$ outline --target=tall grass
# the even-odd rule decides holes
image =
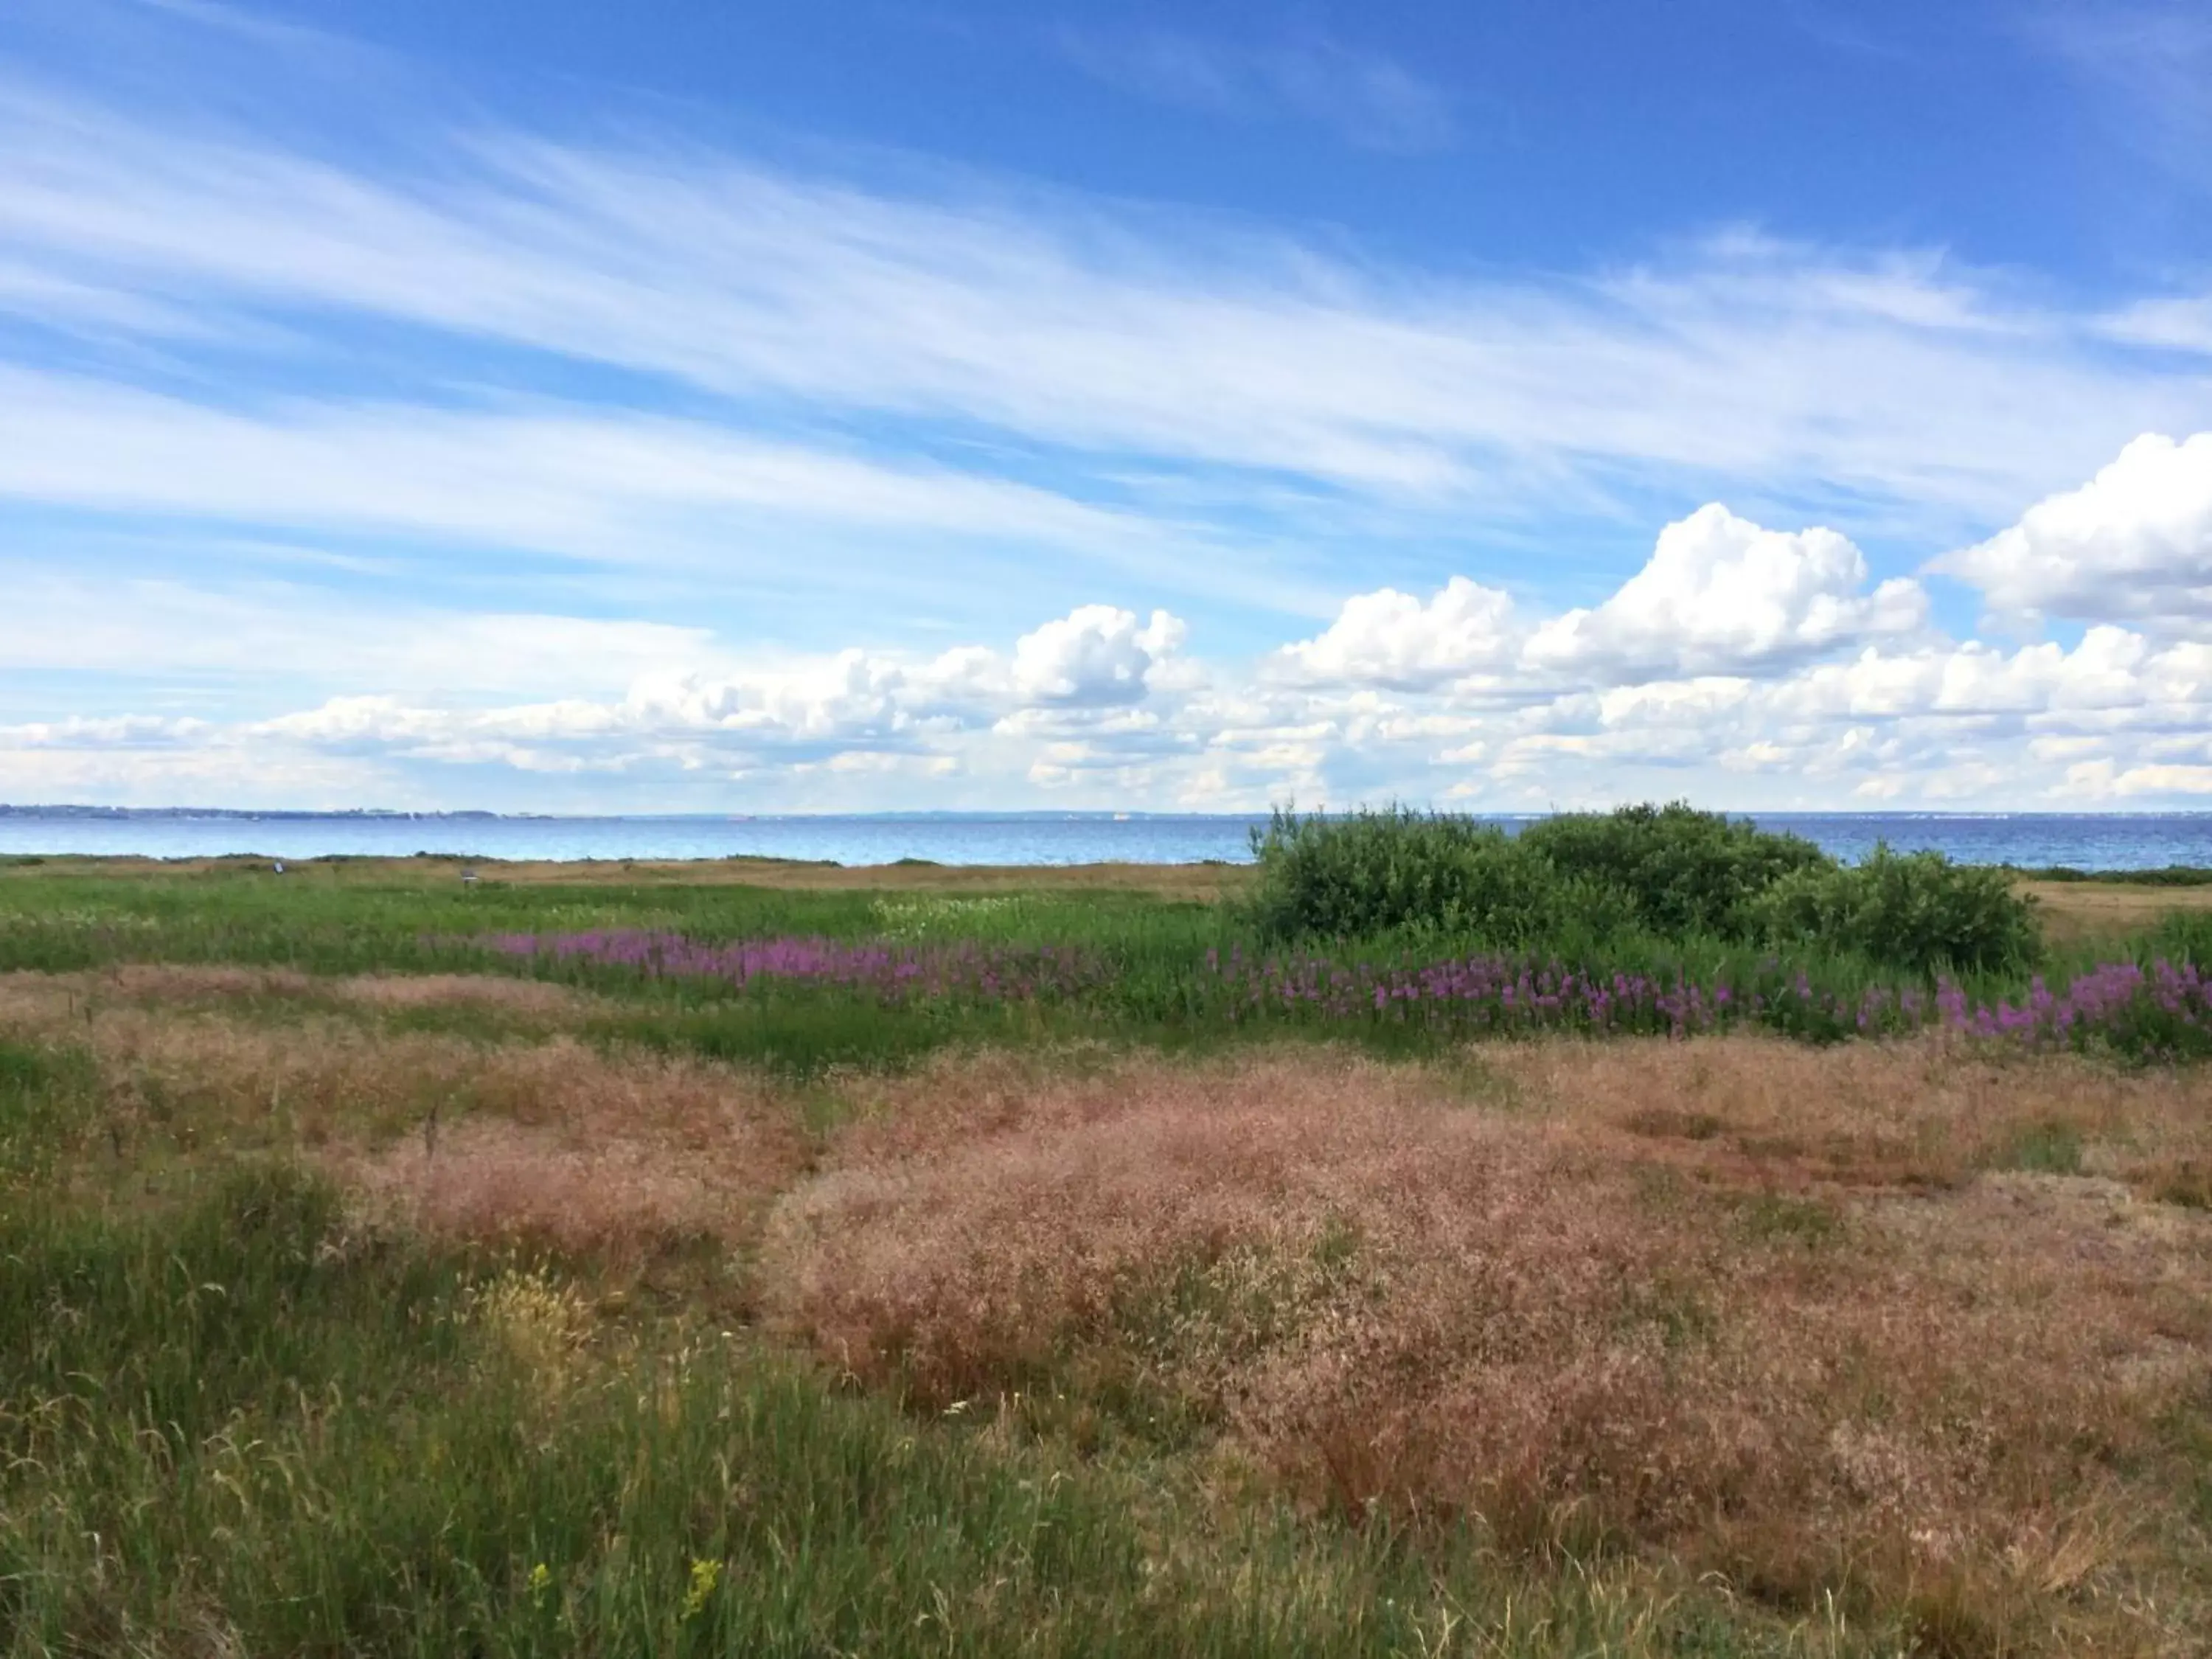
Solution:
[[[471,1280],[470,1262],[345,1233],[331,1193],[274,1170],[236,1176],[179,1217],[131,1223],[17,1216],[0,1247],[0,1437],[10,1460],[0,1534],[0,1646],[15,1653],[225,1644],[252,1652],[744,1652],[943,1649],[926,1627],[933,1611],[976,1636],[1058,1623],[1066,1651],[1114,1622],[1109,1602],[1139,1607],[1136,1534],[1111,1507],[1018,1464],[970,1455],[952,1438],[919,1440],[884,1407],[832,1399],[814,1379],[712,1336],[599,1369],[580,1351],[587,1317],[574,1291],[542,1272]],[[1005,1585],[995,1609],[972,1600],[988,1579]]]
[[[1071,1463],[949,1419],[916,1420],[888,1399],[840,1394],[823,1375],[738,1334],[681,1324],[605,1328],[584,1287],[557,1272],[360,1234],[319,1183],[275,1167],[240,1171],[176,1212],[106,1216],[34,1204],[0,1221],[0,1653],[574,1654],[1352,1654],[1424,1651],[1480,1618],[1497,1653],[1540,1654],[1672,1648],[1668,1633],[1705,1630],[1704,1653],[1798,1650],[1782,1623],[1728,1618],[1720,1602],[1585,1579],[1510,1588],[1470,1539],[1440,1534],[1413,1550],[1388,1527],[1316,1528],[1266,1507],[1225,1525],[1114,1470]]]
[[[961,940],[1012,946],[1080,945],[1113,951],[1206,945],[1218,934],[1215,907],[1115,891],[976,896],[784,890],[740,884],[630,885],[616,879],[568,884],[507,884],[493,876],[472,886],[393,879],[387,884],[240,867],[200,872],[0,878],[0,969],[69,970],[127,960],[234,962],[339,974],[434,962],[451,956],[454,941],[508,933],[578,933],[605,929],[659,931],[713,944],[802,935],[842,942]]]

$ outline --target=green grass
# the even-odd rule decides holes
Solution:
[[[1296,1513],[1206,1462],[1211,1426],[1103,1380],[1089,1404],[1122,1413],[1117,1432],[1072,1431],[1046,1401],[944,1414],[854,1388],[742,1322],[745,1299],[631,1295],[607,1263],[517,1258],[367,1228],[320,1180],[243,1146],[191,1145],[191,1103],[135,1140],[113,1138],[92,1060],[63,1038],[0,1041],[0,1654],[536,1654],[1852,1655],[1940,1650],[1934,1625],[1905,1607],[1779,1613],[1624,1553],[1533,1559],[1497,1548],[1474,1517],[1418,1522]],[[975,896],[601,884],[436,885],[230,868],[187,874],[0,873],[0,969],[86,970],[134,962],[240,963],[325,975],[514,964],[441,943],[481,933],[650,926],[720,939],[781,935],[1084,946],[1115,965],[1099,994],[1066,1003],[884,1006],[821,988],[655,982],[608,969],[568,975],[605,999],[562,1026],[599,1043],[704,1054],[819,1083],[802,1107],[817,1129],[849,1110],[833,1087],[839,1068],[898,1068],[947,1045],[1146,1043],[1176,1050],[1322,1032],[1292,1021],[1233,1025],[1206,1000],[1195,967],[1208,949],[1257,940],[1237,911],[1118,893]],[[1114,1317],[1231,1342],[1277,1315],[1196,1271],[1133,1290]],[[1844,1224],[1825,1201],[1778,1194],[1746,1202],[1735,1225],[1765,1249],[1827,1249]],[[1516,1109],[1510,1090],[1462,1048],[1424,1027],[1378,1024],[1350,1031],[1382,1052],[1449,1055],[1470,1106]],[[1711,1316],[1696,1285],[1652,1285],[1627,1310],[1672,1349],[1693,1343]],[[1617,961],[1658,970],[1750,971],[1743,946],[1644,939],[1613,944]],[[527,1025],[511,1010],[453,1007],[349,1018],[492,1038]],[[283,1023],[337,1006],[309,993],[226,1004],[232,1015]],[[1328,1226],[1315,1248],[1323,1273],[1358,1267],[1358,1233]],[[2079,1169],[2057,1132],[2016,1148],[2018,1168]],[[1821,983],[1849,989],[1877,970],[1835,956],[1808,963]]]
[[[1844,1223],[1838,1209],[1829,1202],[1779,1193],[1759,1194],[1742,1203],[1736,1220],[1746,1237],[1758,1242],[1817,1247],[1835,1242],[1842,1234]]]
[[[243,861],[182,872],[0,871],[0,970],[87,971],[129,963],[236,963],[328,976],[374,972],[479,971],[552,976],[602,994],[611,1005],[583,1027],[586,1035],[764,1064],[787,1076],[817,1076],[838,1066],[900,1066],[947,1047],[1103,1039],[1181,1051],[1310,1033],[1395,1055],[1448,1054],[1459,1035],[1404,1016],[1324,1022],[1310,1008],[1233,1006],[1207,952],[1297,956],[1310,946],[1270,944],[1265,907],[1198,902],[1111,890],[954,893],[896,890],[789,890],[738,884],[647,884],[607,875],[571,883],[502,881],[494,866],[475,886],[445,880],[434,861],[345,872],[299,866],[285,875]],[[621,967],[517,961],[471,943],[486,934],[562,934],[604,928],[656,928],[714,943],[799,935],[921,948],[964,942],[1012,950],[1074,947],[1100,968],[1091,984],[1074,996],[1030,1001],[936,1000],[887,1007],[873,996],[790,983],[738,988],[711,980],[653,981]],[[1869,987],[1931,983],[1851,948],[1808,940],[1780,947],[1701,934],[1569,928],[1528,945],[1528,960],[1674,981],[1787,984],[1802,974],[1819,995],[1854,1002]],[[2043,970],[2053,981],[2113,956],[2212,962],[2212,918],[2175,915],[2127,937],[2043,951]],[[1415,963],[1493,950],[1479,934],[1429,928],[1330,942],[1321,947],[1337,962]],[[2025,996],[2026,969],[2011,967],[1960,976],[1975,1001]],[[495,1030],[502,1016],[449,1008],[392,1016],[395,1024]],[[1797,1035],[1820,1039],[1850,1035],[1850,1024],[1788,1012],[1766,1018]],[[269,1016],[297,1014],[299,999],[286,999]]]
[[[2014,1142],[2008,1162],[2009,1167],[2033,1173],[2068,1176],[2082,1174],[2083,1143],[2079,1131],[2071,1125],[2052,1122],[2036,1126],[2023,1133]]]
[[[2085,870],[2074,866],[2057,866],[2035,867],[2011,867],[2008,872],[2019,878],[2045,882],[2185,887],[2212,885],[2212,868],[2191,866],[2172,866],[2146,869],[2114,871]]]
[[[494,933],[559,933],[616,927],[667,930],[711,941],[801,934],[830,939],[969,939],[999,945],[1073,945],[1129,955],[1200,951],[1221,936],[1222,917],[1213,907],[1120,893],[968,897],[859,891],[802,892],[751,886],[510,884],[489,878],[471,887],[392,879],[388,884],[230,866],[184,874],[0,877],[0,969],[73,969],[129,960],[241,963],[331,974],[451,963],[457,941]]]
[[[1266,1505],[1225,1516],[1158,1468],[1078,1459],[957,1418],[919,1419],[775,1353],[756,1338],[672,1319],[609,1325],[592,1316],[586,1291],[555,1273],[355,1231],[330,1190],[278,1166],[246,1165],[173,1207],[132,1215],[21,1205],[0,1226],[0,1652],[381,1654],[1416,1654],[1479,1623],[1492,1653],[1813,1651],[1786,1623],[1736,1613],[1695,1586],[1662,1587],[1623,1567],[1531,1579],[1459,1529],[1414,1534],[1315,1522]]]

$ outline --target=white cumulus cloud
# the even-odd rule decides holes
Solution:
[[[1425,689],[1503,665],[1510,661],[1519,636],[1510,595],[1456,575],[1427,601],[1389,587],[1346,599],[1335,622],[1319,636],[1283,647],[1275,664],[1288,678],[1309,682],[1372,685],[1405,690]]]
[[[1194,659],[1173,612],[1088,603],[1024,631],[930,653],[870,642],[806,654],[767,651],[697,629],[553,617],[406,615],[439,642],[474,650],[543,635],[543,665],[440,682],[409,653],[359,650],[331,631],[332,672],[301,681],[282,652],[270,659],[301,695],[270,688],[261,718],[185,716],[177,693],[149,714],[26,710],[28,722],[0,726],[0,799],[204,791],[253,777],[295,780],[319,800],[501,799],[532,808],[568,788],[574,802],[834,810],[884,802],[994,807],[1042,792],[1084,805],[1251,808],[1275,800],[1426,799],[1531,809],[1684,794],[1746,809],[1886,803],[2013,807],[2201,799],[2212,775],[2212,630],[2182,612],[2087,626],[2072,642],[1951,638],[1931,623],[1915,583],[1875,584],[1858,549],[1833,531],[1771,532],[1714,507],[1666,528],[1648,564],[1601,605],[1562,615],[1523,614],[1504,592],[1462,575],[1425,596],[1385,588],[1352,596],[1319,633],[1241,659]],[[173,585],[155,591],[159,617],[224,619],[243,612]],[[94,611],[40,603],[27,632]],[[125,625],[145,592],[119,585],[107,607]]]
[[[1146,621],[1109,605],[1083,605],[1019,638],[1011,653],[966,645],[925,659],[855,647],[728,672],[685,667],[641,674],[620,699],[571,698],[477,708],[428,705],[388,694],[343,696],[241,728],[246,736],[330,751],[377,752],[459,763],[490,761],[538,770],[668,762],[688,769],[769,764],[942,776],[957,761],[932,749],[994,730],[1012,735],[1058,731],[1070,720],[1134,750],[1153,744],[1160,720],[1139,705],[1155,694],[1189,686],[1194,665],[1177,656],[1187,632],[1181,619],[1158,610]]]
[[[1663,529],[1650,562],[1601,606],[1570,611],[1539,627],[1528,646],[1527,659],[1534,666],[1626,675],[1639,671],[1717,673],[1802,659],[1858,640],[1912,632],[1925,623],[1927,599],[1916,581],[1895,578],[1867,592],[1868,568],[1858,547],[1834,531],[1815,527],[1794,533],[1767,530],[1713,503]]]
[[[2018,522],[1989,540],[1938,559],[1930,568],[1978,586],[1993,612],[2020,616],[2158,623],[2212,615],[2212,431],[2180,441],[2154,434],[2140,436],[2081,488],[2050,496],[2028,510]]]
[[[1156,671],[1179,649],[1187,634],[1184,623],[1164,611],[1154,611],[1149,621],[1140,624],[1134,614],[1107,605],[1080,605],[1066,617],[1049,622],[1018,641],[1012,665],[1015,689],[1025,702],[1051,705],[1093,706],[1131,703],[1143,699]]]

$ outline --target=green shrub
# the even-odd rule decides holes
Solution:
[[[1279,809],[1253,842],[1261,872],[1255,903],[1261,930],[1273,937],[1368,938],[1384,933],[1435,933],[1510,946],[1602,940],[1631,932],[1678,940],[1694,935],[1741,940],[1753,936],[1752,902],[1782,874],[1833,865],[1817,848],[1798,837],[1771,834],[1679,804],[1559,817],[1530,826],[1517,837],[1469,817],[1395,807],[1332,817],[1303,817]]]
[[[1532,824],[1521,835],[1522,846],[1541,855],[1561,878],[1609,889],[1620,896],[1643,931],[1673,939],[1695,933],[1741,940],[1755,933],[1754,903],[1778,879],[1801,872],[1832,871],[1835,862],[1812,842],[1796,836],[1773,833],[1678,802],[1661,807],[1647,805],[1624,807],[1607,814],[1565,814]]]
[[[2035,963],[2041,948],[2033,910],[2001,868],[1954,865],[1940,853],[1894,854],[1884,844],[1859,866],[1844,866],[1809,842],[1676,804],[1550,817],[1514,836],[1466,816],[1421,812],[1399,806],[1326,817],[1278,810],[1252,840],[1260,871],[1250,904],[1259,931],[1271,939],[1439,938],[1571,953],[1632,939],[1797,946],[1917,973],[2021,969]],[[2191,959],[2212,959],[2212,951],[2189,951]]]
[[[1363,938],[1393,933],[1466,936],[1504,945],[1534,943],[1549,937],[1562,925],[1568,896],[1551,868],[1504,831],[1462,816],[1424,813],[1396,806],[1333,817],[1304,817],[1278,808],[1266,832],[1255,831],[1252,842],[1260,872],[1251,906],[1260,932],[1271,938]]]
[[[2015,894],[2004,870],[1960,865],[1933,851],[1899,854],[1881,844],[1858,866],[1804,869],[1782,877],[1755,906],[1757,920],[1771,942],[1851,951],[1893,967],[1920,972],[2018,969],[2038,958],[2041,945],[2030,902]]]

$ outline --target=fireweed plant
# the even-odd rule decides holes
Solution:
[[[1816,984],[1809,970],[1771,954],[1694,979],[1685,970],[1572,969],[1560,960],[1496,954],[1380,962],[1317,951],[1258,952],[1211,947],[1182,988],[1182,1006],[1197,1024],[1251,1030],[1275,1028],[1352,1032],[1381,1027],[1452,1038],[1549,1032],[1688,1035],[1759,1027],[1820,1041],[1938,1029],[2032,1045],[2101,1046],[2150,1057],[2212,1054],[2212,980],[2191,959],[2104,962],[2051,983],[2035,974],[2015,996],[1976,994],[1944,973],[1932,982],[1864,982],[1847,990]],[[583,966],[625,971],[647,980],[701,979],[758,992],[823,990],[855,994],[885,1010],[1041,1007],[1077,1011],[1112,1002],[1115,978],[1108,962],[1078,951],[843,945],[816,939],[782,939],[716,946],[672,935],[612,930],[569,935],[501,935],[476,944],[554,974]]]

